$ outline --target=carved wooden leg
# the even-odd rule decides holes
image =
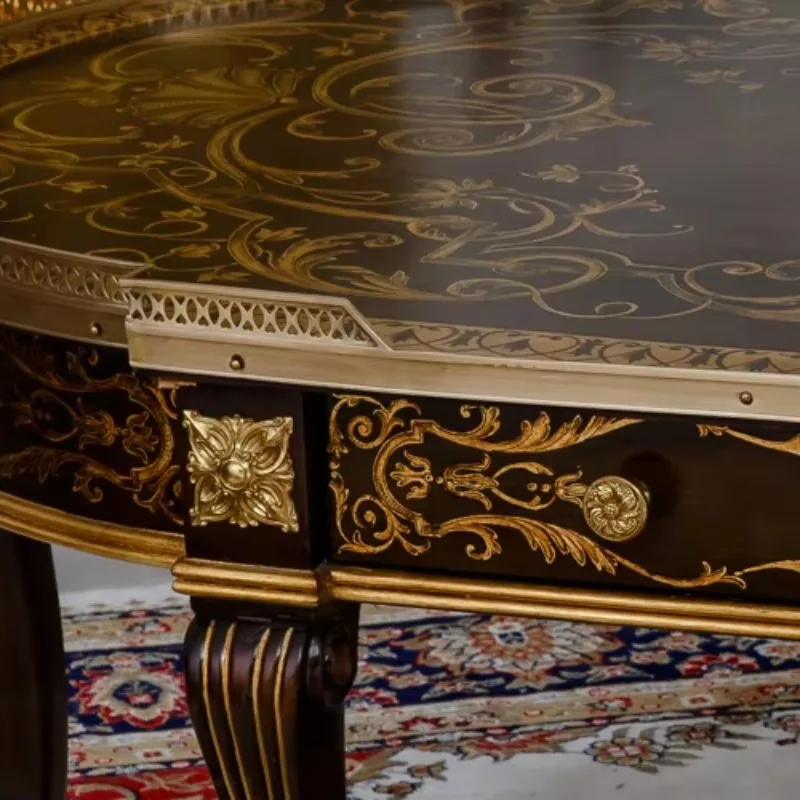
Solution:
[[[270,610],[269,620],[208,620],[199,614],[187,633],[186,650],[189,703],[197,734],[221,799],[229,800],[345,800],[344,741],[344,698],[354,679],[357,662],[357,606],[347,606],[329,614],[305,615],[297,611]]]
[[[67,748],[67,687],[58,596],[50,546],[0,530],[0,800],[63,800],[66,790]]]

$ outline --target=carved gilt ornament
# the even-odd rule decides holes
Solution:
[[[293,425],[292,418],[282,417],[260,421],[235,416],[216,419],[204,416],[188,409],[184,414],[184,426],[188,431],[190,447],[188,470],[195,491],[191,519],[193,526],[203,526],[215,522],[227,522],[244,528],[263,524],[276,526],[287,532],[299,531],[296,509],[292,496],[295,474],[289,448]]]

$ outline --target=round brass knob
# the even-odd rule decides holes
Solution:
[[[633,539],[641,533],[647,523],[649,499],[649,492],[624,478],[616,476],[607,476],[594,481],[587,489],[583,499],[583,511],[585,520],[591,529],[601,538],[615,542],[623,542]]]

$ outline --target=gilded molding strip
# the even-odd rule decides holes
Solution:
[[[192,558],[182,558],[173,565],[172,572],[175,579],[173,589],[178,593],[198,597],[220,598],[259,603],[297,606],[310,608],[317,607],[324,597],[314,572],[228,563]]]
[[[222,687],[223,701],[238,770],[240,783],[244,790],[246,800],[253,800],[250,783],[242,757],[241,749],[237,734],[237,727],[234,720],[230,694],[230,688],[231,672],[233,668],[233,650],[237,624],[235,620],[230,624],[226,634],[223,648],[220,659],[220,668],[222,675]]]
[[[361,603],[374,603],[467,612],[539,617],[545,619],[637,626],[732,635],[800,639],[800,611],[780,606],[741,604],[732,602],[669,599],[643,594],[564,589],[514,583],[435,578],[411,574],[336,567],[330,570],[327,577],[330,596],[338,600]]]
[[[245,338],[236,343],[177,336],[169,329],[128,329],[131,365],[141,368],[197,376],[209,376],[359,392],[381,392],[493,402],[556,405],[571,408],[612,408],[640,413],[661,413],[755,419],[800,421],[800,409],[796,401],[800,380],[799,374],[762,373],[720,369],[684,368],[613,363],[479,357],[452,353],[392,351],[379,349],[333,348],[322,343],[310,344],[275,341],[250,344]],[[752,405],[743,406],[738,395],[746,389],[756,398]],[[238,356],[241,369],[232,370],[232,357]]]
[[[210,695],[210,672],[211,648],[217,621],[212,620],[209,624],[206,633],[203,653],[202,674],[203,697],[209,729],[216,757],[219,763],[226,789],[231,800],[237,797],[228,769],[224,753],[221,748]]]
[[[0,492],[0,526],[6,530],[51,544],[65,546],[95,555],[157,567],[168,568],[185,555],[184,539],[180,534],[146,529],[127,527],[71,514],[26,500],[4,492]]]
[[[264,662],[272,631],[267,627],[263,632],[256,651],[252,678],[251,691],[256,734],[263,775],[267,792],[267,800],[275,800],[272,772],[270,768],[265,739],[260,699],[261,683]]]
[[[564,588],[508,581],[448,578],[393,571],[334,566],[305,573],[240,565],[224,565],[188,559],[175,566],[176,575],[187,569],[214,577],[215,583],[205,583],[207,594],[197,594],[188,582],[176,581],[176,591],[193,595],[286,605],[309,606],[307,598],[313,594],[316,604],[337,601],[425,607],[453,611],[533,616],[545,618],[718,633],[723,634],[800,639],[800,610],[784,606],[691,598],[666,597],[644,593]],[[240,586],[229,592],[229,581],[238,579]],[[297,591],[299,584],[305,587],[304,594]],[[248,588],[240,588],[245,580]]]
[[[282,708],[286,663],[291,648],[291,644],[295,629],[290,627],[286,631],[283,638],[275,677],[274,696],[275,732],[278,749],[282,784],[284,793],[283,800],[293,800],[294,795],[292,788],[290,769],[286,755],[286,746]]]

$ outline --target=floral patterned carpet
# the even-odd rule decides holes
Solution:
[[[800,643],[662,632],[640,629],[371,607],[363,610],[361,672],[348,701],[348,762],[352,800],[481,798],[485,800],[591,800],[690,797],[750,800],[756,795],[776,800],[795,796],[800,769]],[[68,800],[212,800],[216,797],[187,716],[180,645],[190,616],[185,602],[176,598],[151,609],[142,605],[66,610],[64,619],[70,684],[71,778]]]

